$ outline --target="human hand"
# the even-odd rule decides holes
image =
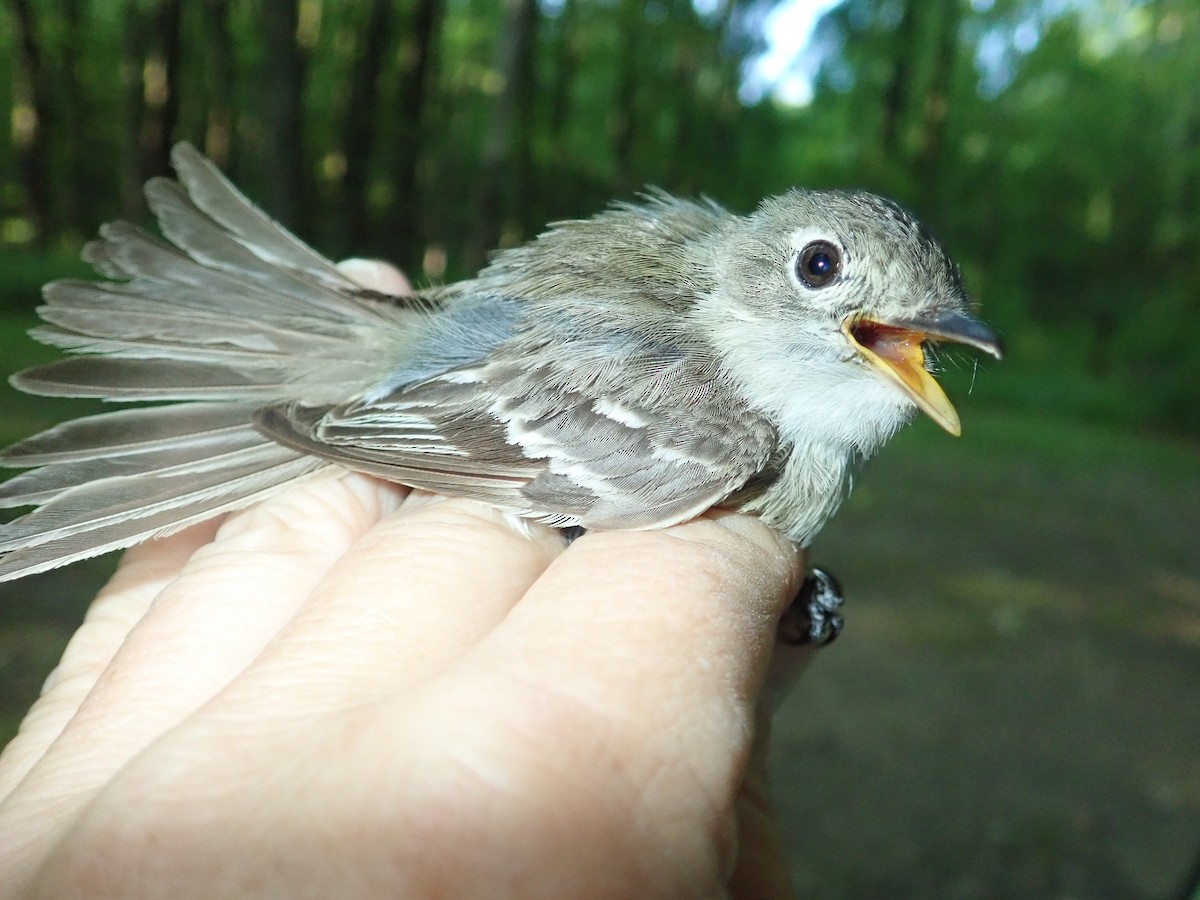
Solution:
[[[773,837],[755,718],[780,614],[800,583],[801,554],[753,518],[717,514],[656,533],[589,533],[566,549],[560,534],[465,501],[442,499],[346,473],[318,477],[240,513],[134,549],[95,603],[16,739],[0,758],[0,882],[19,897],[341,896],[787,896],[787,872]],[[797,665],[807,652],[783,647],[775,664]]]

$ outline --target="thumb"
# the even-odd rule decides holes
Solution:
[[[773,801],[768,770],[768,758],[771,718],[775,710],[806,668],[817,648],[811,644],[798,646],[781,641],[777,643],[758,709],[755,739],[750,752],[743,784],[737,800],[738,850],[734,871],[729,884],[730,896],[736,898],[789,898],[793,896],[789,863],[785,854],[777,811]]]

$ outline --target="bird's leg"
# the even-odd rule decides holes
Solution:
[[[563,538],[568,546],[586,533],[587,529],[582,526],[566,526],[558,529]]]
[[[841,632],[844,621],[838,611],[844,603],[841,587],[835,578],[825,570],[815,567],[808,572],[796,597],[781,618],[776,635],[780,641],[792,645],[812,644],[823,647],[833,642]]]

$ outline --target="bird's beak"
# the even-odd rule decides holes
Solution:
[[[955,437],[961,434],[961,426],[957,412],[940,386],[926,368],[925,342],[949,341],[975,347],[999,359],[1003,351],[1000,341],[989,329],[970,317],[958,312],[947,312],[928,317],[885,322],[862,315],[852,315],[843,322],[842,331],[852,346],[878,371],[895,384],[938,424]]]

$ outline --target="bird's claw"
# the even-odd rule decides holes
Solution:
[[[824,646],[833,642],[842,630],[844,619],[838,612],[844,601],[840,585],[831,574],[821,568],[813,568],[807,574],[797,595],[780,620],[777,633],[779,641],[793,645],[811,644],[815,646]]]

